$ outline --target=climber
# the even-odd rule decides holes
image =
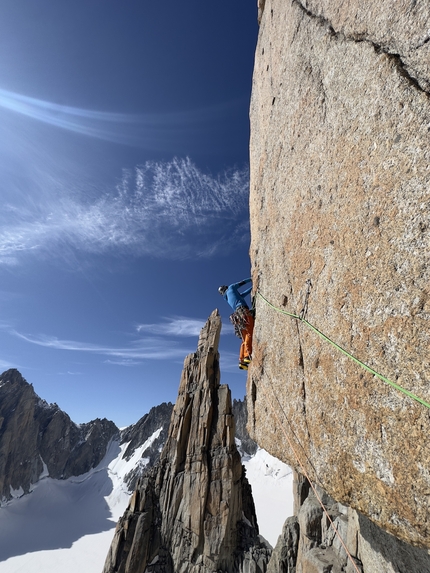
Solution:
[[[254,318],[253,313],[244,299],[252,291],[252,285],[240,294],[239,288],[253,280],[249,278],[233,284],[229,286],[225,285],[219,287],[218,291],[233,309],[234,313],[230,316],[230,320],[233,324],[235,328],[235,333],[243,340],[240,348],[239,363],[239,368],[243,370],[248,370],[248,366],[252,359],[252,339],[254,324]]]

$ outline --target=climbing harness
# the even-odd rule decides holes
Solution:
[[[234,328],[235,335],[242,339],[242,330],[246,329],[249,315],[252,315],[252,311],[250,311],[247,307],[241,306],[233,313],[228,317]]]
[[[257,290],[257,295],[270,307],[280,313],[295,319],[299,320],[305,324],[319,336],[349,358],[366,370],[387,384],[406,395],[415,401],[430,409],[430,404],[421,398],[394,382],[382,375],[366,364],[351,354],[346,350],[336,343],[310,323],[304,317],[307,311],[307,303],[309,296],[307,292],[304,307],[305,311],[303,314],[303,308],[300,316],[286,311],[275,306],[271,303]],[[308,288],[308,293],[310,290],[310,282]]]

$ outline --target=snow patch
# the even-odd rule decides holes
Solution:
[[[47,466],[41,456],[40,457],[43,467],[42,471],[39,477],[39,481],[40,480],[46,477],[49,477],[49,471]]]
[[[24,495],[24,491],[22,487],[19,488],[15,490],[11,485],[10,488],[10,494],[13,499],[18,499],[20,498]]]
[[[248,480],[251,485],[260,533],[274,547],[281,532],[286,518],[293,515],[293,474],[291,468],[264,450],[259,448],[254,456],[245,453],[242,457],[242,462],[245,467]]]
[[[129,443],[120,445],[118,440],[111,440],[104,458],[97,467],[82,475],[63,480],[56,480],[49,477],[46,465],[43,463],[42,479],[35,484],[31,495],[24,495],[22,488],[13,491],[14,499],[0,509],[0,573],[21,573],[30,571],[34,573],[75,573],[80,570],[89,573],[100,573],[112,540],[117,522],[127,507],[131,494],[123,482],[124,478],[140,460],[143,453],[161,433],[161,427],[127,460],[123,456]]]

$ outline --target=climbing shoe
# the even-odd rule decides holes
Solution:
[[[248,356],[244,358],[243,361],[245,364],[249,364],[252,360],[252,357],[250,356]]]
[[[246,370],[248,370],[248,364],[244,362],[240,362],[239,365],[239,369]]]

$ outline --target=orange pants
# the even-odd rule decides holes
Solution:
[[[252,340],[254,325],[254,319],[251,314],[247,313],[246,316],[246,322],[245,326],[241,331],[242,339],[242,343],[240,349],[239,361],[242,362],[245,357],[251,356],[252,352]]]

